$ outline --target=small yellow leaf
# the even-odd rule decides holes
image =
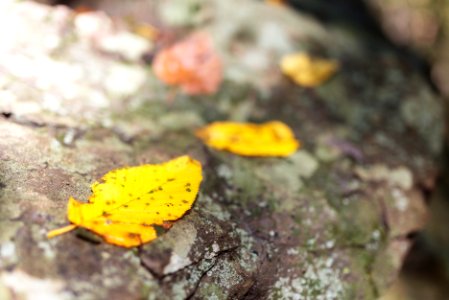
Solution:
[[[287,4],[287,0],[265,0],[265,3],[272,5],[278,6],[282,6]]]
[[[339,67],[338,61],[316,58],[312,57],[305,53],[297,53],[295,54],[287,55],[282,58],[280,65],[282,72],[293,80],[296,84],[306,87],[315,87],[321,84],[331,77],[336,72]]]
[[[138,35],[147,39],[154,41],[160,34],[159,30],[155,27],[149,24],[145,23],[141,23],[139,24],[135,24],[133,27],[133,31]]]
[[[187,156],[182,156],[164,163],[155,165],[145,165],[114,170],[104,175],[101,182],[95,182],[92,186],[92,194],[87,203],[80,202],[72,198],[69,199],[67,215],[69,220],[72,224],[62,228],[51,231],[46,235],[50,238],[69,231],[79,226],[86,228],[102,236],[106,242],[120,246],[127,247],[137,246],[150,241],[157,237],[155,225],[165,227],[167,222],[176,220],[183,216],[191,207],[196,198],[202,178],[202,170],[200,162],[194,160]]]
[[[223,122],[215,122],[207,126],[196,131],[196,135],[201,139],[210,147],[220,150],[225,150],[237,154],[245,156],[273,156],[284,157],[288,156],[296,151],[300,144],[295,138],[291,129],[284,123],[277,121],[273,121],[262,124]]]

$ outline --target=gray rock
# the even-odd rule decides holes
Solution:
[[[152,51],[151,43],[145,44],[101,13],[74,14],[64,7],[49,7],[25,1],[5,1],[0,4],[0,20],[6,20],[23,35],[1,35],[0,66],[0,267],[0,297],[32,299],[34,289],[48,299],[374,299],[384,293],[397,274],[410,243],[406,236],[424,225],[426,210],[422,188],[432,189],[438,170],[437,160],[441,152],[443,129],[442,104],[419,75],[383,46],[367,40],[346,28],[328,27],[308,17],[283,8],[250,1],[192,1],[173,12],[163,7],[160,19],[189,30],[200,29],[211,33],[224,61],[225,79],[218,94],[210,96],[188,97],[165,86],[155,78],[149,67],[136,57],[139,51]],[[93,244],[72,233],[48,240],[45,233],[66,223],[67,198],[88,199],[91,183],[110,170],[129,165],[159,162],[187,153],[202,162],[205,171],[201,192],[192,210],[155,241],[135,249],[122,249],[105,243]],[[290,125],[302,143],[302,150],[288,158],[246,158],[206,148],[192,134],[201,124],[224,119],[250,121],[281,120]],[[276,64],[284,53],[301,50],[339,60],[342,68],[330,81],[315,89],[300,88],[282,76]],[[104,41],[125,35],[133,50],[125,47],[104,48]],[[180,1],[164,1],[164,7]],[[27,287],[16,283],[30,281]]]

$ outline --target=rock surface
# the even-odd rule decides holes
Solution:
[[[386,34],[397,44],[415,49],[428,60],[430,65],[428,71],[434,83],[443,96],[447,99],[449,95],[449,88],[446,83],[449,79],[449,40],[448,36],[449,28],[449,3],[446,1],[440,1],[434,0],[426,1],[412,0],[408,1],[402,0],[390,0],[386,1],[370,0],[364,1],[370,6],[377,16]]]
[[[304,15],[297,14],[285,8],[251,1],[187,1],[171,0],[155,6],[158,24],[166,31],[181,35],[198,29],[211,34],[225,66],[224,81],[217,95],[189,97],[158,82],[142,57],[155,52],[156,44],[131,33],[100,12],[77,14],[64,7],[51,7],[31,2],[9,0],[0,2],[0,73],[0,286],[0,299],[32,299],[37,295],[49,299],[373,299],[383,294],[396,275],[410,245],[409,234],[423,227],[426,215],[425,193],[434,187],[443,135],[442,104],[418,74],[382,45],[348,28],[327,27]],[[93,244],[73,233],[47,240],[46,231],[66,223],[65,212],[68,198],[87,199],[91,183],[110,170],[123,166],[162,161],[187,153],[203,162],[205,178],[198,198],[192,210],[156,241],[136,249],[126,250],[103,243]],[[304,146],[290,158],[245,158],[205,148],[193,135],[195,128],[215,120],[259,121],[282,120],[291,126]],[[339,60],[342,66],[337,75],[324,85],[315,89],[297,87],[281,75],[277,65],[281,55],[302,50]]]

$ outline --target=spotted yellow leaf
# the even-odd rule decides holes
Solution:
[[[338,62],[334,60],[330,60],[312,57],[305,53],[297,53],[284,56],[281,61],[280,66],[283,73],[289,77],[296,83],[301,86],[308,87],[315,87],[320,85],[330,78],[337,70],[339,66]]]
[[[215,122],[207,126],[196,131],[196,135],[206,144],[211,147],[219,150],[223,150],[244,156],[273,156],[284,157],[288,156],[296,151],[301,144],[296,140],[292,131],[286,124],[278,121],[273,121],[261,124],[226,122]]]
[[[182,156],[161,164],[151,165],[150,164],[113,170],[103,176],[102,181],[93,183],[92,188],[92,194],[86,204],[70,197],[68,204],[67,215],[71,225],[51,231],[46,235],[50,238],[79,227],[83,227],[100,235],[106,242],[120,246],[127,247],[137,246],[150,241],[157,237],[155,226],[163,226],[167,222],[176,220],[183,216],[191,207],[196,198],[202,178],[202,168],[199,162],[187,156]]]

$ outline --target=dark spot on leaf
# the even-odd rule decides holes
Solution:
[[[175,180],[175,178],[171,178],[167,179],[167,182],[170,182]]]
[[[182,200],[183,203],[187,204],[189,202],[186,200]]]
[[[158,215],[161,213],[157,212],[155,213]]]
[[[191,192],[191,190],[192,189],[188,188],[187,187],[186,192]]]
[[[139,234],[133,233],[129,233],[126,235],[130,238],[135,239],[133,238],[138,238],[141,236]]]
[[[128,205],[124,204],[126,205],[122,205],[126,208],[128,208]]]

